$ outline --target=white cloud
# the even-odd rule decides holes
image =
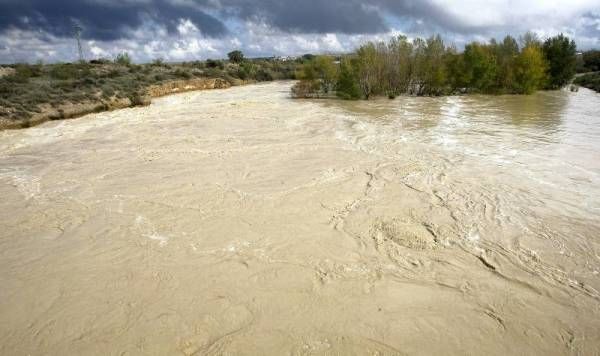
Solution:
[[[342,45],[339,41],[337,36],[333,33],[328,33],[330,34],[326,34],[322,40],[325,46],[324,46],[328,51],[337,52],[342,52],[344,49]]]
[[[180,19],[180,21],[177,27],[177,29],[180,35],[184,36],[191,35],[195,33],[199,32],[198,28],[193,24],[191,20],[187,19]]]

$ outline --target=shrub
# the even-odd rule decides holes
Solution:
[[[274,79],[273,73],[269,70],[266,70],[261,68],[261,69],[258,70],[255,76],[255,79],[258,81],[273,81]]]
[[[190,72],[180,69],[178,69],[173,73],[176,77],[181,78],[188,79],[192,78],[192,74]]]
[[[130,56],[127,52],[123,52],[123,53],[118,54],[115,58],[114,62],[117,64],[127,66],[131,65],[132,61]]]
[[[593,73],[589,74],[583,75],[577,78],[574,82],[576,84],[595,91],[600,93],[600,73]]]
[[[240,63],[244,61],[244,56],[242,52],[238,50],[234,50],[236,51],[229,52],[228,55],[229,60],[233,63]]]
[[[346,60],[341,63],[339,77],[337,84],[336,91],[336,95],[341,98],[347,100],[355,100],[361,98],[361,91],[359,87],[358,80],[351,62],[348,60]]]
[[[100,58],[98,59],[94,59],[89,61],[90,64],[97,65],[105,65],[110,63],[110,60],[104,58]]]
[[[59,64],[52,66],[50,72],[50,76],[55,79],[62,80],[71,80],[75,79],[82,78],[89,76],[91,72],[87,64],[74,64],[67,63],[63,64]]]
[[[321,86],[318,80],[302,80],[296,84],[292,88],[292,97],[297,98],[311,98],[318,97]]]
[[[13,83],[27,83],[31,77],[37,77],[41,75],[41,65],[18,64],[14,66],[14,73],[4,78],[6,80]]]
[[[162,58],[157,58],[152,61],[151,65],[157,67],[161,67],[165,65],[165,64]]]
[[[206,67],[209,68],[215,68],[224,69],[224,65],[222,62],[222,61],[217,60],[207,59],[206,63]]]

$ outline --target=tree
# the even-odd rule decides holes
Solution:
[[[473,89],[482,92],[490,92],[495,91],[496,87],[497,63],[493,52],[490,47],[477,42],[473,42],[465,47],[464,56],[464,61],[467,74],[468,86]]]
[[[548,39],[543,43],[543,52],[549,66],[549,88],[553,89],[557,89],[562,87],[569,83],[574,76],[576,71],[576,46],[575,42],[562,34]]]
[[[336,91],[336,95],[341,98],[347,100],[353,100],[360,99],[361,95],[361,92],[355,70],[355,66],[350,59],[343,59],[340,65],[339,75],[337,83]]]
[[[515,61],[519,55],[519,47],[516,40],[510,36],[506,36],[502,42],[496,46],[496,55],[498,66],[497,85],[504,91],[510,91],[514,86],[515,75],[514,71],[515,65]]]
[[[534,45],[529,46],[524,48],[515,60],[514,72],[515,70],[515,80],[513,84],[513,89],[516,93],[523,94],[531,94],[539,89],[543,88],[547,80],[547,65],[542,50],[538,47]]]
[[[359,86],[365,98],[368,99],[372,95],[376,93],[376,89],[380,82],[378,76],[377,76],[379,64],[379,60],[376,47],[374,43],[371,42],[359,48],[357,52],[357,73]]]
[[[448,83],[452,91],[462,91],[468,89],[469,82],[470,80],[470,76],[466,68],[464,60],[464,56],[461,52],[460,54],[453,46],[446,51],[445,60],[446,70],[447,68]]]
[[[542,43],[537,34],[533,32],[529,31],[524,34],[524,35],[520,36],[519,41],[522,48],[535,46],[536,47],[541,47]]]
[[[440,95],[445,89],[447,81],[447,76],[444,58],[445,52],[445,47],[441,37],[439,35],[430,38],[425,42],[422,85],[420,93],[422,95]]]
[[[235,63],[240,63],[244,61],[244,54],[239,50],[234,50],[236,51],[229,52],[228,55],[230,62]]]
[[[321,81],[322,86],[322,90],[326,93],[328,93],[334,89],[338,74],[338,70],[336,64],[331,56],[317,56],[312,62],[316,75]]]
[[[388,45],[388,61],[386,62],[387,70],[386,76],[388,81],[389,93],[391,95],[396,95],[407,92],[410,84],[411,70],[411,57],[413,50],[412,44],[408,40],[406,36],[399,36],[391,39]]]

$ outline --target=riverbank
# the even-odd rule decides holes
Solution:
[[[33,113],[32,116],[13,119],[0,118],[0,130],[11,129],[18,129],[32,127],[48,121],[70,119],[78,118],[92,113],[96,113],[140,106],[147,106],[151,104],[152,99],[178,93],[201,90],[224,89],[232,87],[231,83],[219,78],[202,78],[198,79],[169,81],[161,84],[150,86],[144,94],[134,97],[123,97],[125,98],[112,97],[107,99],[97,98],[96,100],[86,101],[79,103],[66,103],[55,105],[44,104],[39,106],[39,112]],[[232,85],[242,85],[253,83],[255,81],[236,81]]]
[[[575,84],[595,91],[600,93],[600,72],[593,72],[589,73],[584,73],[577,76],[574,81]]]
[[[261,59],[245,60],[239,63],[212,60],[170,64],[157,61],[153,63],[136,65],[122,59],[114,62],[98,60],[87,63],[67,63],[46,65],[40,64],[34,65],[22,64],[0,67],[0,130],[22,128],[34,126],[46,121],[76,118],[90,113],[108,111],[124,108],[149,105],[153,98],[175,93],[197,90],[221,89],[250,83],[294,78],[296,67],[300,63],[292,62],[284,62],[273,59]]]

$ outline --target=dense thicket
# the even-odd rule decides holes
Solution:
[[[447,46],[439,35],[424,39],[409,40],[404,36],[395,37],[388,42],[370,42],[363,45],[352,54],[341,58],[318,56],[305,65],[298,75],[303,80],[292,90],[296,97],[314,97],[327,96],[334,91],[338,97],[346,99],[368,98],[374,96],[386,95],[391,98],[403,94],[422,96],[436,96],[457,93],[496,93],[529,94],[541,89],[555,89],[566,85],[574,76],[576,65],[576,48],[574,42],[561,34],[542,42],[534,34],[528,33],[517,40],[509,35],[501,41],[492,40],[488,43],[473,42],[467,45],[462,53],[452,46]]]

